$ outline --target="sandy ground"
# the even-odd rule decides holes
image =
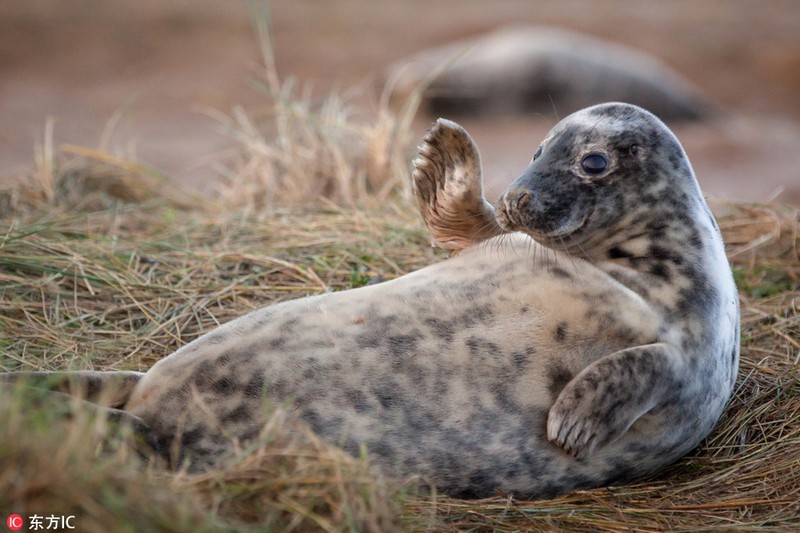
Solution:
[[[613,0],[497,0],[424,1],[285,0],[270,3],[276,58],[281,77],[295,76],[319,95],[357,85],[363,106],[373,107],[381,88],[383,69],[390,63],[419,50],[510,24],[545,24],[566,27],[641,48],[676,68],[726,109],[729,116],[712,124],[675,125],[674,129],[683,142],[707,194],[735,199],[800,202],[800,1],[718,0],[631,1]],[[54,120],[56,145],[68,143],[101,148],[140,159],[180,181],[209,189],[217,178],[216,155],[229,144],[218,122],[208,116],[209,109],[228,113],[235,104],[254,110],[265,101],[252,84],[261,64],[246,2],[229,0],[139,0],[127,3],[84,0],[30,0],[0,3],[0,183],[19,176],[32,165],[34,146],[42,142],[48,116]],[[492,195],[519,173],[556,117],[526,117],[463,121],[480,145]],[[431,117],[420,117],[415,127],[421,134]]]

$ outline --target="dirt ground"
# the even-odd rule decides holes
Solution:
[[[281,77],[294,76],[318,95],[355,86],[363,105],[373,108],[381,90],[383,69],[394,61],[419,50],[512,24],[541,24],[565,27],[637,47],[662,59],[703,89],[729,113],[725,119],[709,124],[675,125],[674,129],[683,142],[707,194],[743,200],[800,202],[800,1],[703,0],[647,1],[599,0],[497,0],[424,1],[284,0],[270,3],[276,60]],[[237,103],[253,111],[265,102],[252,83],[261,65],[246,1],[224,0],[140,0],[126,3],[85,0],[31,0],[0,3],[0,183],[7,182],[32,167],[34,146],[42,143],[47,117],[54,119],[56,145],[67,143],[106,149],[127,156],[134,156],[182,182],[210,188],[218,177],[217,154],[231,143],[208,110],[227,112]],[[542,136],[556,120],[555,116],[462,121],[480,145],[492,195],[523,169]],[[421,134],[431,117],[419,117],[416,127]]]

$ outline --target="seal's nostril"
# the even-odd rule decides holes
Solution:
[[[531,199],[531,194],[529,191],[525,191],[518,195],[516,204],[516,208],[519,210],[525,209],[529,206]]]

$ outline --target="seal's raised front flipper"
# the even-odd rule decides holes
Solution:
[[[41,388],[74,396],[100,406],[114,408],[123,408],[134,388],[144,374],[139,372],[124,371],[104,372],[87,371],[65,372],[42,372],[16,372],[0,374],[0,384],[20,383],[30,387]]]
[[[495,220],[494,208],[483,196],[480,156],[474,141],[460,125],[448,120],[438,119],[425,136],[419,148],[419,156],[414,161],[415,170],[412,177],[413,191],[422,217],[432,234],[437,245],[452,251],[460,251],[476,243],[504,233]]]

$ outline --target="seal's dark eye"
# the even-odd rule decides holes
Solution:
[[[581,165],[582,169],[587,173],[591,175],[598,175],[603,173],[607,169],[608,161],[605,155],[598,153],[591,153],[582,159]]]
[[[540,145],[535,152],[533,158],[533,160],[536,160],[542,153],[543,149],[542,145]]]

